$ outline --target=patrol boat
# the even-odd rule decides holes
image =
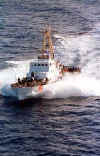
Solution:
[[[51,37],[51,28],[49,27],[47,27],[43,33],[44,33],[43,39],[43,43],[41,53],[37,58],[32,60],[29,64],[27,68],[25,69],[26,73],[25,72],[25,77],[21,78],[19,76],[17,82],[11,84],[11,87],[13,91],[16,98],[20,100],[27,99],[29,98],[41,96],[43,93],[44,87],[49,84],[61,80],[63,76],[64,76],[66,72],[72,73],[76,72],[80,72],[80,68],[76,67],[70,67],[62,65],[59,61],[55,59],[54,54],[54,50],[53,43]]]

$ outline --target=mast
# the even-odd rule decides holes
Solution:
[[[48,52],[49,53],[51,58],[53,59],[54,57],[54,49],[51,37],[51,30],[50,25],[49,28],[48,26],[44,32],[43,42],[42,51],[43,55],[47,53]]]

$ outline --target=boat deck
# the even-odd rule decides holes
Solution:
[[[34,80],[25,78],[21,79],[23,80],[18,79],[18,82],[11,84],[11,87],[16,88],[20,88],[29,87],[33,87],[42,85],[46,85],[48,83],[48,79],[46,77],[45,81],[44,79],[39,80],[35,79]]]

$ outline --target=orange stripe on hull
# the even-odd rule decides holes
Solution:
[[[40,93],[43,89],[43,86],[41,84],[38,88],[38,90]]]

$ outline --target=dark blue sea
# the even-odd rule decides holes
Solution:
[[[18,101],[13,97],[9,95],[7,90],[4,95],[4,93],[1,86],[0,97],[0,156],[100,156],[100,81],[100,0],[26,0],[0,0],[0,86],[7,81],[9,77],[12,78],[13,64],[9,64],[8,61],[15,61],[28,60],[39,54],[42,46],[42,31],[46,25],[50,25],[54,33],[56,33],[56,39],[54,39],[55,49],[59,55],[60,59],[66,64],[77,65],[82,68],[82,74],[81,78],[69,79],[63,82],[55,89],[55,86],[52,86],[53,94],[50,99],[38,98],[28,100]]]

